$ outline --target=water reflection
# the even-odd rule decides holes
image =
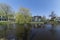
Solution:
[[[46,32],[50,34],[48,35],[51,35],[51,31],[48,31],[52,29],[52,25],[50,24],[45,24],[45,28],[44,29],[38,28],[39,29],[33,28],[31,29],[32,33],[30,34],[34,35],[35,33],[41,35],[41,34],[45,34],[44,32],[47,31]],[[54,40],[60,40],[60,25],[58,25],[54,27]],[[14,31],[9,33],[8,36],[7,36],[9,40],[15,40],[16,37],[15,36],[13,33],[15,33],[15,29]],[[43,32],[41,31],[45,31]],[[38,33],[42,33],[40,34]],[[15,26],[15,25],[14,24],[14,26]],[[38,31],[38,32],[37,33],[37,31]],[[43,36],[44,36],[45,35],[43,35]],[[32,35],[32,37],[33,37],[33,36]],[[37,36],[36,35],[36,37],[37,37]],[[12,37],[12,38],[11,39],[11,37]]]
[[[60,40],[60,25],[56,25],[56,26],[55,25],[52,32],[50,31],[52,29],[53,26],[51,24],[45,24],[45,28],[44,29],[38,28],[38,29],[35,29],[33,27],[32,32],[34,34],[36,33],[36,34],[39,34],[40,35],[41,34],[42,35],[42,34],[46,34],[41,31],[44,30],[44,32],[46,31],[48,31],[48,33],[49,35],[52,35],[53,40]],[[37,32],[37,31],[39,31]],[[39,32],[39,33],[38,32]],[[42,33],[41,32],[42,32]],[[40,33],[40,34],[39,33]],[[44,36],[44,35],[43,35]],[[37,36],[36,37],[37,37]],[[40,36],[39,37],[40,37]]]
[[[54,33],[55,31],[54,36],[55,37],[54,40],[60,40],[60,25],[58,25],[54,27]],[[51,24],[46,24],[45,27],[46,25],[45,29],[50,30],[51,30],[52,27]]]
[[[60,40],[60,25],[57,25],[55,28],[55,40]]]
[[[45,29],[50,30],[52,29],[52,25],[50,24],[45,24]]]

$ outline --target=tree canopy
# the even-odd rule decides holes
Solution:
[[[20,10],[16,15],[16,22],[19,23],[27,23],[31,22],[31,16],[29,11],[27,11],[29,10],[25,8],[21,8]]]
[[[3,3],[0,3],[0,16],[2,16],[6,17],[7,21],[8,19],[8,18],[12,17],[14,12],[13,12],[12,8],[8,5]]]

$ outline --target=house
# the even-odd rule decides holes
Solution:
[[[41,19],[43,17],[39,16],[33,16],[32,19],[31,23],[32,27],[36,27],[40,25],[41,22],[42,24]]]
[[[60,22],[60,17],[57,17],[55,20],[59,22]]]
[[[6,21],[7,20],[5,16],[0,16],[0,21]]]
[[[40,22],[41,20],[41,16],[36,16],[32,17],[32,22]]]
[[[8,18],[5,16],[0,16],[0,21],[14,21],[15,20],[14,17],[8,17]]]

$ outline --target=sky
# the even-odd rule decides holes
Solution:
[[[28,8],[33,16],[37,15],[38,16],[49,16],[53,10],[59,17],[60,15],[60,0],[0,0],[0,3],[5,3],[9,5],[13,8],[14,11],[18,11],[19,9],[19,8],[23,7]]]

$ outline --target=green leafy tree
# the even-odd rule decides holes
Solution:
[[[12,12],[11,7],[9,5],[2,3],[0,3],[0,16],[5,16],[8,21],[8,14],[11,14]]]
[[[20,11],[24,16],[25,20],[25,23],[27,23],[31,22],[31,14],[29,10],[30,9],[25,8],[21,8]]]
[[[21,8],[20,10],[16,15],[16,22],[21,23],[27,23],[31,22],[31,16],[29,10],[26,8]]]
[[[23,24],[25,20],[23,15],[21,13],[17,13],[16,16],[16,22],[19,24]]]

